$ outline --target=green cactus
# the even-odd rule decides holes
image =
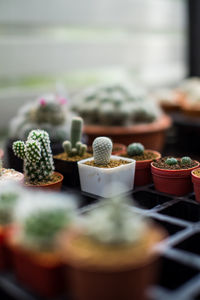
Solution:
[[[81,143],[82,132],[83,122],[82,118],[78,117],[74,117],[72,120],[71,129],[71,134],[70,141],[64,141],[63,143],[63,147],[65,152],[69,157],[77,155],[79,156],[83,156],[87,150],[87,146],[86,145]]]
[[[192,163],[192,159],[190,157],[184,156],[186,157],[182,157],[181,160],[181,165],[190,165]]]
[[[97,137],[93,142],[92,146],[93,150],[94,160],[95,164],[100,165],[107,165],[110,161],[113,145],[111,140],[107,137]]]
[[[25,177],[28,182],[38,182],[47,180],[51,179],[53,173],[54,167],[52,154],[50,146],[50,142],[48,133],[42,130],[32,130],[29,134],[26,142],[19,141],[13,142],[13,150],[15,155],[24,160],[24,169]]]
[[[170,157],[172,158],[167,158],[165,161],[165,163],[171,166],[172,165],[176,165],[178,162],[176,158]]]
[[[143,155],[144,153],[144,146],[140,143],[134,143],[130,144],[127,148],[127,154],[130,156]]]

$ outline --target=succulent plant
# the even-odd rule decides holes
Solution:
[[[165,161],[165,163],[171,166],[172,165],[176,165],[178,162],[176,158],[170,157],[172,158],[167,158]]]
[[[94,160],[95,164],[100,165],[107,165],[110,161],[113,145],[111,140],[107,137],[99,137],[94,140],[92,145],[93,151]]]
[[[156,102],[149,98],[149,97],[145,91],[136,87],[134,89],[124,85],[118,84],[111,85],[101,86],[91,89],[85,91],[79,95],[78,99],[74,103],[72,109],[77,113],[89,124],[99,124],[112,126],[113,125],[120,126],[143,122],[146,123],[151,122],[155,120],[160,117],[161,113],[159,106]]]
[[[73,155],[83,156],[87,150],[87,146],[86,145],[81,143],[82,131],[83,122],[82,118],[78,117],[74,117],[72,120],[71,129],[71,136],[70,141],[64,141],[63,144],[64,151],[66,152],[67,156],[75,156]]]
[[[181,160],[181,165],[190,165],[192,163],[192,159],[190,157],[184,156],[186,157],[182,157]]]
[[[21,141],[17,141],[13,143],[13,150],[15,155],[24,160],[24,167],[25,177],[28,182],[38,182],[48,180],[50,179],[53,173],[54,167],[52,154],[50,146],[50,142],[48,133],[42,130],[32,130],[29,134],[26,142]]]
[[[110,244],[117,244],[130,243],[137,242],[141,237],[146,225],[146,223],[143,218],[139,215],[131,211],[129,204],[129,199],[120,197],[117,197],[104,200],[94,209],[89,212],[83,219],[83,228],[85,228],[86,235],[91,238],[101,243]]]
[[[131,143],[133,144],[128,145],[127,150],[127,154],[130,156],[143,155],[144,151],[144,146],[140,143]]]

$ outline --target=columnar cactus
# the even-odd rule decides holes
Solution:
[[[144,152],[144,146],[140,143],[134,143],[130,144],[127,148],[127,152],[129,156],[142,155]]]
[[[15,155],[24,160],[24,169],[25,177],[28,182],[38,182],[47,180],[51,179],[53,173],[54,167],[52,154],[50,146],[50,142],[48,133],[42,130],[32,130],[29,134],[26,142],[21,141],[17,141],[13,143],[13,150]]]
[[[95,164],[100,165],[107,165],[110,161],[113,145],[111,140],[107,137],[99,137],[95,139],[92,146],[93,147],[93,151],[94,159]]]
[[[69,157],[77,155],[79,156],[83,156],[85,153],[87,149],[87,147],[86,145],[81,143],[81,139],[82,133],[83,122],[82,118],[78,117],[74,117],[72,120],[71,129],[71,134],[70,141],[65,141],[63,142],[63,146],[64,150]]]

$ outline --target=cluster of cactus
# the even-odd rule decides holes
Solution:
[[[34,129],[38,128],[39,129],[45,130],[49,133],[51,140],[59,141],[63,141],[68,136],[69,118],[69,114],[67,111],[65,103],[67,100],[54,94],[48,94],[50,95],[45,95],[39,98],[35,101],[27,104],[20,109],[15,118],[11,121],[10,126],[10,134],[11,138],[18,138],[24,140],[27,138],[29,132]]]
[[[67,141],[69,140],[63,142],[63,146],[64,150],[68,157],[69,157],[77,155],[79,156],[83,156],[87,150],[87,146],[81,142],[82,134],[83,121],[82,118],[78,117],[74,117],[72,120],[71,126],[71,130],[70,141]]]
[[[152,122],[160,116],[161,112],[158,104],[149,97],[144,91],[137,91],[137,88],[133,89],[119,84],[114,85],[99,87],[93,89],[87,90],[80,95],[75,102],[73,106],[73,110],[81,116],[88,124],[115,125],[121,126],[126,125],[137,123],[145,123]]]
[[[144,146],[140,143],[133,143],[129,145],[128,145],[127,149],[127,153],[129,156],[133,156],[142,155],[144,154]]]
[[[51,179],[54,169],[53,158],[51,150],[49,137],[48,133],[42,130],[32,130],[29,134],[26,142],[21,141],[17,141],[13,143],[13,150],[15,155],[20,158],[24,160],[24,169],[25,177],[28,182],[38,182],[45,181]]]
[[[129,199],[120,197],[117,197],[108,199],[102,201],[100,205],[93,210],[88,213],[83,220],[83,226],[85,229],[86,235],[95,240],[101,243],[111,244],[132,243],[138,241],[141,237],[143,231],[146,225],[146,223],[142,217],[137,214],[133,214],[133,213],[130,209],[129,203]]]
[[[182,157],[180,163],[182,166],[186,165],[190,165],[192,163],[192,159],[190,157],[184,156],[186,157]],[[178,164],[178,160],[176,158],[172,157],[168,158],[165,160],[165,163],[171,166],[171,165],[175,165]]]
[[[99,137],[94,140],[92,145],[93,151],[94,160],[95,164],[100,165],[105,165],[109,164],[111,156],[113,145],[112,141],[107,137]]]

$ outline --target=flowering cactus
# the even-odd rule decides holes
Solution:
[[[52,154],[50,146],[50,142],[48,133],[42,130],[32,130],[29,134],[26,142],[21,141],[17,141],[13,143],[13,150],[16,156],[24,160],[24,168],[25,176],[28,182],[36,182],[48,180],[50,179],[53,173],[54,167]]]
[[[76,117],[72,119],[71,130],[71,141],[65,141],[63,142],[63,146],[64,150],[69,157],[74,155],[83,156],[85,153],[87,149],[87,147],[86,145],[81,143],[82,130],[83,122],[82,118],[78,117]]]
[[[93,147],[93,151],[94,159],[95,164],[100,165],[107,165],[110,161],[113,145],[111,140],[107,137],[99,137],[95,139],[92,146]]]

